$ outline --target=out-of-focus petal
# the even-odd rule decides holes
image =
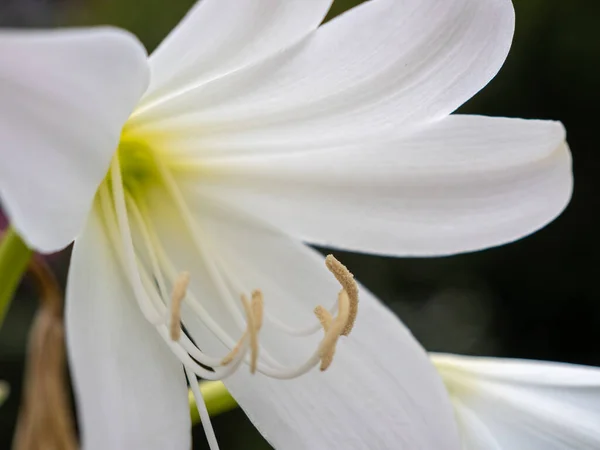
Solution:
[[[0,115],[0,195],[10,219],[29,245],[43,252],[55,251],[69,244],[81,230],[98,186],[106,173],[112,155],[116,149],[123,125],[147,86],[148,74],[145,49],[137,39],[125,31],[109,28],[94,28],[57,31],[0,31]]]
[[[466,450],[492,449],[505,450],[575,450],[600,448],[600,433],[598,426],[600,419],[600,368],[548,362],[491,358],[482,358],[440,354],[433,354],[432,359],[443,378],[454,403]]]
[[[66,319],[68,352],[73,377],[84,450],[129,450],[133,449],[156,450],[189,450],[191,445],[190,421],[186,383],[181,365],[140,311],[118,261],[114,258],[100,218],[94,209],[81,236],[76,241],[68,280]]]

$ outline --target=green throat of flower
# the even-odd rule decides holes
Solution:
[[[123,184],[132,194],[136,194],[150,185],[159,184],[161,180],[156,163],[156,159],[158,156],[147,142],[142,139],[122,136],[116,155],[119,159]]]

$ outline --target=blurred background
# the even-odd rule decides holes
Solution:
[[[596,134],[600,123],[598,108],[600,104],[600,2],[592,0],[515,0],[517,26],[512,50],[503,69],[487,88],[459,110],[460,112],[513,117],[555,119],[565,123],[574,159],[575,185],[573,200],[565,212],[551,225],[524,240],[499,248],[453,257],[422,259],[394,259],[336,252],[357,277],[397,313],[428,350],[561,361],[600,366],[600,216],[596,211],[600,194],[600,151]],[[70,25],[113,24],[131,30],[152,50],[193,4],[193,0],[12,0],[0,0],[0,26],[23,27],[52,27]],[[37,303],[33,287],[26,280],[19,290],[0,335],[0,379],[10,382],[11,396],[0,409],[0,448],[9,448],[19,405],[27,335]],[[239,409],[215,418],[213,424],[222,449],[270,449]],[[66,251],[51,257],[51,264],[62,282],[66,279],[69,255]],[[355,0],[336,0],[328,19],[359,3]],[[207,448],[201,427],[195,427],[194,450]]]

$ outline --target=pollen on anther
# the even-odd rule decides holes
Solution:
[[[262,292],[259,289],[252,292],[251,300],[249,301],[245,295],[241,294],[241,301],[245,311],[247,320],[247,327],[243,334],[235,346],[221,361],[221,365],[228,365],[233,361],[239,352],[242,345],[246,338],[249,338],[250,350],[250,371],[253,375],[257,369],[259,349],[258,334],[262,326],[264,304]]]
[[[325,330],[325,335],[319,346],[319,356],[321,360],[320,370],[324,371],[332,364],[337,342],[342,333],[345,328],[349,318],[349,313],[350,303],[348,294],[343,288],[338,295],[338,315],[332,320],[328,310],[316,308],[315,313],[321,322]],[[327,313],[322,312],[327,311]]]
[[[333,319],[331,313],[327,309],[320,305],[314,309],[314,313],[318,319],[325,332],[329,330],[331,323]]]
[[[326,266],[347,293],[349,302],[349,312],[348,319],[341,334],[341,335],[348,336],[352,330],[358,313],[358,286],[352,273],[347,268],[332,255],[330,253],[325,260]]]
[[[182,272],[177,279],[173,287],[171,298],[171,306],[170,329],[170,336],[173,341],[178,341],[181,335],[181,304],[186,295],[187,290],[190,280],[190,276],[189,272]]]

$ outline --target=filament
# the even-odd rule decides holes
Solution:
[[[185,367],[187,375],[212,380],[222,379],[234,373],[244,361],[252,374],[259,372],[266,376],[279,379],[289,379],[299,377],[320,364],[320,370],[326,370],[332,363],[339,338],[349,334],[355,321],[358,308],[358,289],[351,273],[331,255],[325,259],[326,266],[341,286],[337,302],[329,310],[320,305],[314,310],[317,321],[308,327],[294,328],[275,317],[265,307],[271,299],[265,299],[261,291],[254,288],[249,299],[244,293],[244,286],[227,265],[222,255],[212,249],[209,241],[194,218],[182,194],[167,168],[155,157],[158,173],[182,220],[193,245],[193,249],[200,258],[223,306],[239,330],[239,338],[232,337],[208,311],[202,302],[215,300],[198,298],[193,285],[194,271],[176,267],[162,243],[149,214],[143,197],[134,197],[123,185],[118,157],[115,157],[111,166],[111,179],[101,187],[99,196],[107,231],[132,287],[136,299],[147,320],[155,326],[159,334]],[[273,359],[260,343],[260,333],[264,320],[292,336],[305,336],[323,330],[323,337],[310,355],[301,363],[293,366],[283,365]],[[191,339],[183,328],[187,322],[186,313],[195,315],[228,350],[221,356],[207,354]],[[135,243],[132,238],[132,225],[137,233]],[[112,199],[108,183],[112,183]],[[240,301],[235,300],[236,292]]]

